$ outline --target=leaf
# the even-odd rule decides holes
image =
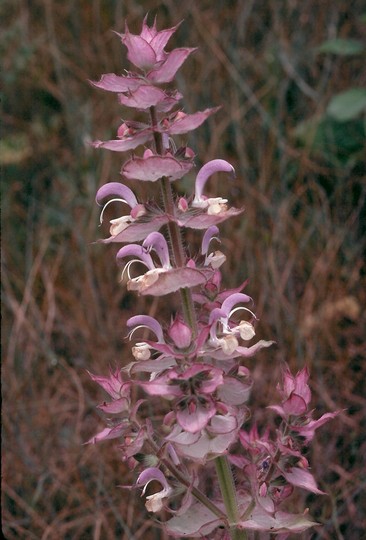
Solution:
[[[361,41],[350,39],[334,38],[336,39],[331,39],[324,42],[317,48],[317,53],[329,53],[342,56],[346,56],[350,55],[359,54],[364,51],[364,47]]]
[[[327,108],[328,115],[340,122],[345,122],[357,118],[362,112],[366,110],[366,89],[362,88],[351,88],[351,89],[336,95],[330,101]]]

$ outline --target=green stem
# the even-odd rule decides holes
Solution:
[[[245,531],[237,529],[235,525],[239,520],[238,505],[237,501],[235,485],[230,465],[226,456],[220,456],[215,459],[215,464],[221,492],[225,506],[229,523],[231,536],[232,540],[247,540],[247,535]]]

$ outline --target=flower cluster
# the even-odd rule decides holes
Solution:
[[[111,425],[90,439],[89,443],[118,438],[122,458],[138,473],[134,488],[142,488],[143,496],[152,480],[161,484],[161,490],[146,496],[146,507],[151,513],[165,509],[174,515],[164,526],[169,535],[176,536],[228,538],[235,529],[236,538],[246,538],[244,531],[299,532],[314,524],[305,514],[293,515],[283,512],[279,507],[295,486],[320,494],[301,449],[312,439],[315,429],[332,417],[335,413],[313,421],[309,411],[310,391],[307,384],[308,373],[305,369],[294,377],[286,368],[281,389],[282,404],[270,407],[282,418],[281,426],[273,440],[267,431],[261,438],[254,426],[248,433],[241,428],[249,416],[247,402],[253,385],[249,370],[243,363],[244,359],[271,345],[272,341],[254,341],[257,320],[251,298],[243,292],[246,282],[235,289],[222,289],[220,267],[225,261],[225,254],[212,247],[219,243],[219,224],[243,210],[230,207],[227,198],[205,196],[206,183],[214,173],[219,173],[234,177],[234,167],[222,158],[209,161],[197,172],[192,197],[175,197],[171,186],[194,168],[194,153],[188,146],[179,146],[174,138],[197,128],[218,109],[208,109],[187,115],[179,108],[180,92],[161,87],[172,82],[177,71],[195,48],[178,48],[168,52],[164,49],[177,27],[158,31],[155,22],[150,28],[145,17],[140,35],[131,34],[127,26],[124,34],[118,34],[135,69],[122,75],[106,74],[93,86],[117,94],[120,104],[147,114],[145,122],[123,121],[114,140],[93,142],[94,146],[118,152],[132,151],[143,145],[141,156],[134,152],[122,166],[121,175],[128,182],[154,182],[161,191],[163,205],[153,201],[139,201],[131,188],[121,182],[108,182],[97,191],[96,200],[101,207],[101,223],[104,219],[106,207],[112,202],[121,204],[122,212],[110,221],[110,237],[101,241],[121,243],[116,262],[122,265],[122,280],[126,280],[128,289],[142,295],[163,296],[173,293],[180,294],[182,309],[167,323],[145,314],[135,315],[128,320],[129,338],[133,343],[130,362],[106,376],[90,375],[107,393],[111,400],[100,405],[100,409],[113,417]],[[184,227],[203,231],[200,252],[192,259],[184,249],[181,235]],[[217,470],[218,483],[211,496],[206,492],[205,479],[211,472],[214,463]],[[237,491],[225,493],[224,485],[232,482],[230,466],[237,468]],[[151,405],[161,412],[164,402],[166,412],[157,420],[149,415]]]

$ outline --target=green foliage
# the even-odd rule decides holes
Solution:
[[[358,54],[362,53],[366,49],[361,41],[353,39],[349,39],[335,38],[336,39],[331,39],[324,42],[316,48],[318,53],[330,53],[335,55],[346,56]]]
[[[351,89],[333,96],[328,105],[327,110],[328,115],[340,122],[345,122],[356,119],[359,116],[366,111],[366,88],[351,88]]]

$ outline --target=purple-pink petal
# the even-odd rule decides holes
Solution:
[[[219,234],[219,230],[217,226],[213,225],[208,228],[205,233],[203,237],[202,242],[201,251],[202,255],[206,255],[208,251],[210,241],[215,235]]]
[[[150,41],[156,36],[158,32],[156,28],[156,17],[155,15],[153,26],[149,27],[147,23],[148,18],[148,14],[146,14],[143,20],[142,29],[140,35],[140,36],[148,42],[152,42]]]
[[[221,308],[229,317],[229,314],[235,305],[241,303],[247,303],[251,301],[253,299],[247,295],[243,293],[235,293],[226,298],[222,304]]]
[[[143,326],[149,328],[155,335],[160,343],[164,343],[164,339],[163,332],[162,328],[159,322],[154,318],[150,316],[146,315],[138,315],[134,316],[127,320],[127,328],[131,328],[139,326]]]
[[[161,263],[161,266],[168,269],[171,268],[169,250],[167,242],[164,236],[159,232],[151,232],[144,241],[142,245],[150,251],[151,250],[155,251]]]
[[[132,208],[136,206],[138,202],[135,195],[131,189],[123,184],[119,182],[110,182],[105,184],[97,191],[96,198],[96,202],[100,205],[104,203],[106,199],[111,198],[120,198],[125,200],[128,205]]]
[[[169,485],[163,473],[158,468],[154,467],[149,468],[144,470],[138,477],[135,484],[137,487],[146,486],[150,482],[154,480],[159,482],[164,488],[168,488]]]
[[[116,257],[117,261],[125,257],[130,256],[138,257],[150,270],[155,268],[153,261],[151,257],[140,245],[136,244],[131,244],[121,248],[117,253]]]
[[[219,159],[214,159],[205,164],[200,170],[197,175],[195,183],[195,200],[201,200],[203,190],[207,181],[214,173],[219,172],[225,172],[235,176],[235,171],[232,165],[225,160]]]

